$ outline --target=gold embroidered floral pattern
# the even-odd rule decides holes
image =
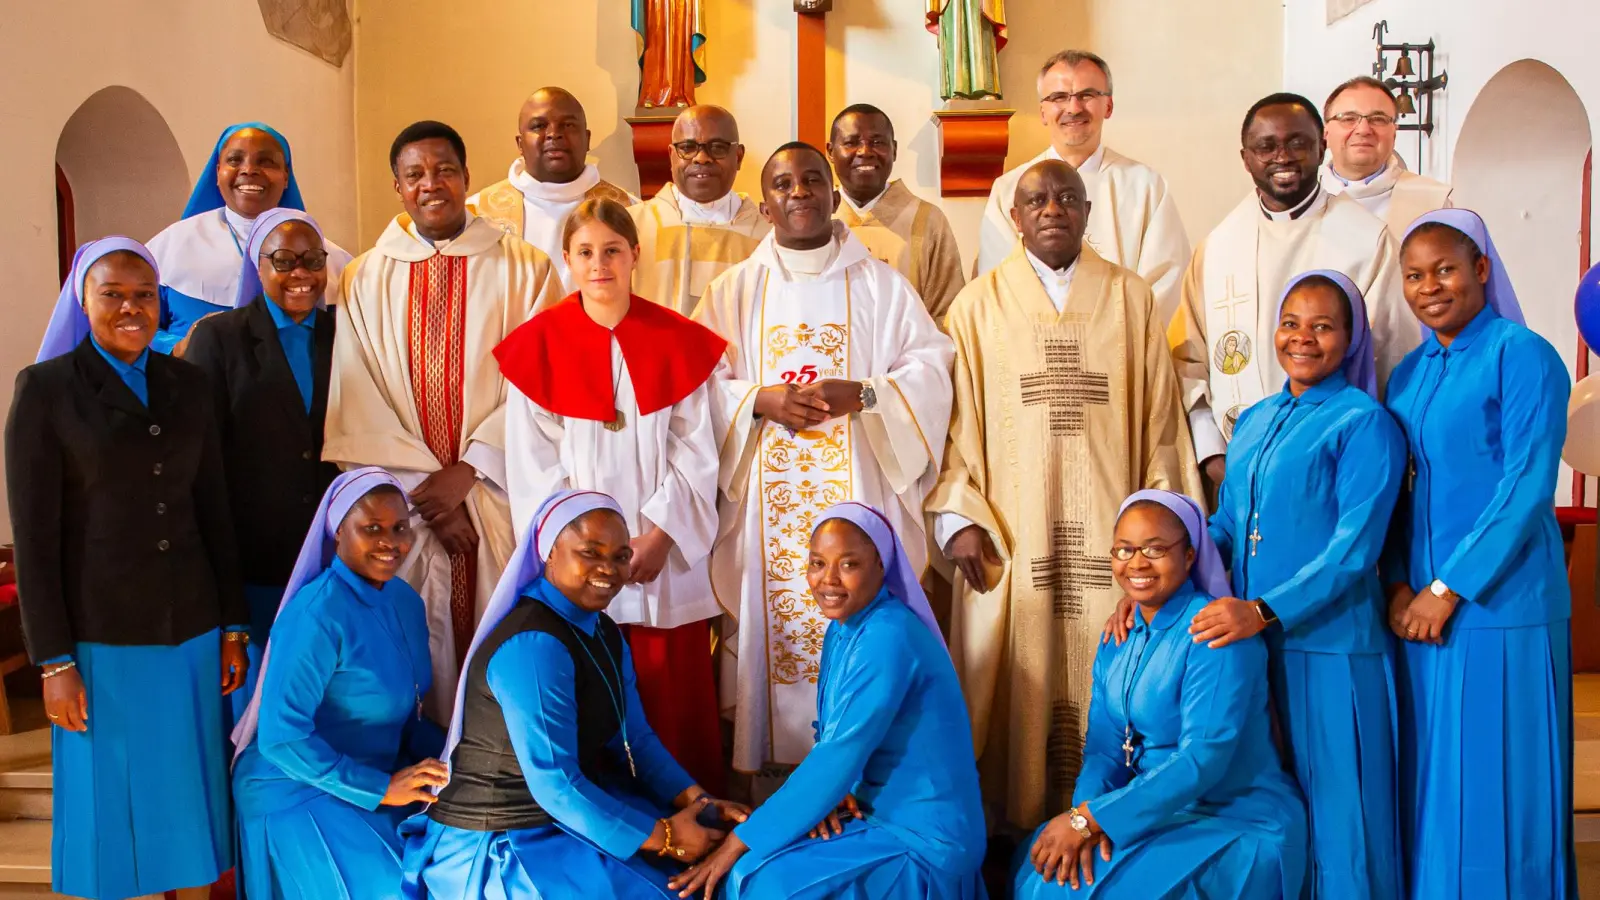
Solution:
[[[846,365],[848,348],[848,325],[828,323],[817,326],[800,323],[796,325],[778,325],[768,329],[765,337],[766,349],[765,365],[769,369],[778,369],[779,361],[798,352],[807,350],[826,358],[834,373],[842,373]],[[840,377],[836,374],[827,377]]]

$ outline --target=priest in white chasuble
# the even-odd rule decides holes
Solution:
[[[651,200],[628,209],[637,226],[640,259],[633,273],[633,293],[686,315],[692,315],[710,282],[733,265],[747,259],[770,229],[755,203],[732,188],[745,154],[733,115],[721,107],[701,104],[682,111],[674,122],[670,146],[672,180]]]
[[[459,658],[514,547],[504,450],[505,383],[491,351],[538,307],[558,301],[560,287],[548,259],[533,246],[466,212],[468,179],[464,143],[450,126],[425,120],[403,130],[391,148],[391,165],[405,212],[390,223],[371,250],[356,258],[346,271],[338,312],[323,458],[347,468],[381,465],[401,480],[424,523],[406,566],[406,578],[425,600],[435,681],[426,708],[436,722],[448,722],[456,684]]]
[[[1400,242],[1408,226],[1421,214],[1450,206],[1451,185],[1408,171],[1404,162],[1395,151],[1398,109],[1393,93],[1383,82],[1370,76],[1359,76],[1339,85],[1330,93],[1323,110],[1328,157],[1321,170],[1321,185],[1328,193],[1347,195],[1385,223],[1392,237]]]
[[[1074,166],[1084,181],[1092,207],[1083,241],[1105,260],[1132,270],[1149,284],[1156,299],[1158,320],[1164,325],[1178,308],[1180,275],[1189,260],[1191,246],[1167,183],[1157,171],[1104,145],[1103,124],[1115,112],[1111,68],[1100,56],[1081,50],[1065,50],[1046,61],[1037,80],[1040,115],[1052,145],[1035,159],[1001,176],[993,186],[980,227],[980,243],[975,271],[980,275],[998,266],[1013,251],[1018,236],[1010,212],[1016,186],[1031,164],[1046,159],[1064,160]]]
[[[947,308],[966,281],[955,236],[941,208],[920,199],[899,180],[890,181],[898,150],[892,122],[882,110],[867,104],[856,104],[841,111],[834,119],[827,148],[842,194],[836,215],[875,256],[906,276],[937,323],[942,323]]]
[[[721,523],[712,558],[713,587],[728,617],[723,644],[721,704],[734,707],[734,768],[753,773],[770,764],[797,765],[812,746],[820,652],[827,623],[807,587],[808,538],[819,513],[841,501],[856,500],[884,511],[904,540],[915,573],[926,568],[922,502],[935,481],[949,418],[951,343],[936,327],[906,278],[871,255],[844,225],[832,220],[835,201],[828,161],[819,149],[796,142],[778,149],[762,170],[763,212],[774,228],[753,256],[714,280],[695,317],[730,341],[717,371],[713,418],[720,451]]]
[[[1347,196],[1330,194],[1319,186],[1318,167],[1323,155],[1323,122],[1312,103],[1299,95],[1280,93],[1258,100],[1246,114],[1241,132],[1241,156],[1255,189],[1199,244],[1183,278],[1181,307],[1170,325],[1169,339],[1189,414],[1196,454],[1211,490],[1222,482],[1226,446],[1239,415],[1252,404],[1280,390],[1286,378],[1273,349],[1277,325],[1276,300],[1291,276],[1315,269],[1332,269],[1348,276],[1366,297],[1381,389],[1393,367],[1420,342],[1420,332],[1402,294],[1397,244],[1380,221]]]
[[[516,139],[520,157],[512,162],[507,179],[488,187],[467,199],[470,210],[508,233],[520,236],[542,251],[552,262],[567,292],[575,289],[562,256],[560,243],[564,219],[586,198],[608,198],[629,206],[640,201],[622,188],[602,179],[596,166],[587,162],[591,139],[583,106],[571,92],[559,87],[542,87],[529,96],[519,112]]]
[[[1135,272],[1101,258],[1081,237],[1091,210],[1081,178],[1067,163],[1049,159],[1032,166],[1017,184],[1013,213],[1022,241],[999,266],[968,284],[953,304],[945,325],[955,345],[954,412],[941,475],[926,505],[934,540],[956,572],[950,646],[971,712],[981,774],[992,819],[1025,831],[1070,807],[1087,720],[1093,660],[1102,626],[1120,596],[1113,585],[1108,548],[1120,503],[1132,491],[1154,487],[1198,496],[1200,485],[1178,383],[1150,288]]]

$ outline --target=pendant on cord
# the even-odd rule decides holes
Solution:
[[[605,423],[603,427],[607,430],[613,432],[620,432],[625,428],[626,420],[623,412],[619,409],[614,409],[614,416],[613,420]]]

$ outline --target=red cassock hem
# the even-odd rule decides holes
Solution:
[[[726,796],[726,768],[723,762],[721,725],[712,669],[710,623],[704,620],[665,630],[636,625],[626,626],[641,702],[648,721],[668,751],[705,790],[716,796]]]

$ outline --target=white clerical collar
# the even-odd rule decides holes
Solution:
[[[840,195],[844,202],[849,205],[852,211],[858,215],[871,211],[880,200],[885,196],[889,189],[889,185],[887,183],[885,188],[877,195],[864,204],[859,205],[854,202],[847,193],[841,190]]]
[[[1370,184],[1388,172],[1389,166],[1387,162],[1375,172],[1363,178],[1356,179],[1348,178],[1339,173],[1333,163],[1329,162],[1326,169],[1337,181],[1347,187],[1355,183]]]
[[[1079,165],[1075,167],[1080,175],[1097,175],[1103,164],[1106,147],[1103,140],[1093,153]],[[1048,152],[1050,157],[1057,160],[1064,161],[1063,157],[1052,144]]]
[[[1302,201],[1293,208],[1279,212],[1270,210],[1261,201],[1258,192],[1258,203],[1265,217],[1273,221],[1285,221],[1298,220],[1308,212],[1318,200],[1325,197],[1319,181],[1315,184],[1311,193]]]
[[[1052,269],[1031,252],[1024,248],[1026,258],[1039,278],[1044,289],[1059,313],[1064,310],[1067,297],[1081,253],[1064,269]]]
[[[416,226],[415,220],[407,216],[404,225],[406,233],[415,240],[430,247],[442,252],[463,235],[467,233],[476,217],[469,211],[465,219],[461,231],[451,238],[437,242],[422,235]]]
[[[239,246],[241,255],[243,255],[245,246],[249,239],[255,220],[246,218],[225,205],[222,209],[224,221]]]
[[[741,199],[735,191],[730,191],[720,199],[707,203],[701,203],[688,197],[674,184],[669,183],[683,220],[689,224],[731,225],[741,206]]]
[[[582,173],[572,181],[564,183],[550,183],[537,180],[526,171],[524,161],[519,157],[511,164],[508,179],[512,184],[526,199],[547,203],[576,203],[582,200],[586,193],[601,182],[597,167],[591,164],[586,165]]]
[[[790,280],[801,281],[815,280],[825,271],[833,261],[839,249],[839,243],[836,237],[823,246],[810,250],[787,248],[774,241],[773,245],[778,262]]]

